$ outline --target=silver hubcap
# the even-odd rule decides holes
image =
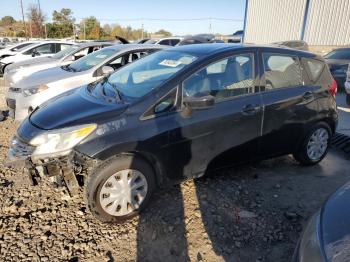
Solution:
[[[307,145],[307,151],[308,157],[312,160],[317,160],[321,158],[323,156],[327,149],[328,145],[329,135],[326,129],[322,128],[319,128],[312,134]]]
[[[144,200],[146,196],[148,188],[147,181],[145,177],[141,172],[137,170],[126,169],[118,172],[109,177],[105,182],[102,187],[99,196],[100,203],[104,211],[113,216],[124,216],[129,214],[138,209],[141,204]]]

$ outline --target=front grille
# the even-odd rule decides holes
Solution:
[[[9,92],[20,93],[21,92],[21,88],[11,87],[9,88]]]
[[[23,142],[19,138],[15,136],[11,141],[10,146],[9,153],[9,157],[11,158],[15,157],[16,158],[26,158],[30,156],[34,151],[35,147]]]

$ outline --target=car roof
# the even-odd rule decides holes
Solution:
[[[105,48],[109,48],[114,49],[117,51],[134,50],[136,50],[141,49],[139,50],[146,49],[157,49],[170,48],[170,46],[161,45],[145,44],[116,44]]]
[[[115,45],[115,43],[113,42],[108,41],[104,42],[90,42],[78,43],[78,46],[81,47],[86,47],[104,45]]]
[[[245,44],[225,43],[205,43],[203,44],[197,44],[177,46],[171,49],[170,51],[177,51],[192,54],[196,56],[203,57],[217,54],[229,51],[232,51],[242,49],[250,49],[254,48],[261,49],[267,49],[271,52],[276,51],[276,52],[285,51],[292,53],[299,56],[308,57],[313,57],[317,55],[306,51],[294,49],[289,48],[284,46],[266,45]]]
[[[79,44],[74,42],[62,41],[58,40],[56,41],[38,41],[38,42],[36,41],[27,46],[22,49],[21,48],[21,52],[24,52],[36,46],[37,45],[45,44],[50,43],[58,43],[74,45],[78,45]]]

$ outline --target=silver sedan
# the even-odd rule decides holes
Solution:
[[[121,67],[143,56],[165,48],[169,48],[168,46],[136,44],[130,44],[126,45],[118,45],[107,47],[92,53],[66,66],[56,67],[37,72],[29,76],[18,82],[8,91],[6,99],[7,105],[9,109],[9,116],[17,120],[22,120],[39,105],[56,96],[72,89],[97,81]]]

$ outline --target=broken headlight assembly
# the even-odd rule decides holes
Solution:
[[[66,128],[48,131],[35,137],[31,140],[29,144],[35,148],[31,156],[33,160],[40,159],[58,157],[65,156],[69,154],[73,148],[92,133],[96,129],[97,125],[95,124],[89,124],[87,125],[83,125]]]

